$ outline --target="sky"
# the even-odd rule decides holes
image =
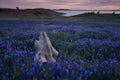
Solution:
[[[55,9],[67,9],[82,10],[117,10],[119,9],[120,11],[120,0],[0,0],[0,7],[3,8],[14,8],[18,7],[22,9],[29,8],[40,8]]]

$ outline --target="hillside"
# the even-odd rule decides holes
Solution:
[[[40,8],[30,9],[14,9],[4,8],[0,8],[0,19],[6,19],[7,17],[7,19],[11,18],[20,19],[33,19],[46,18],[60,17],[61,17],[61,14],[63,13],[58,13],[52,10]]]

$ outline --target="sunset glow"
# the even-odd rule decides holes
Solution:
[[[116,10],[120,9],[120,0],[0,0],[0,7],[3,8],[15,8],[17,6],[21,8],[41,8],[56,9],[69,9],[84,10]]]

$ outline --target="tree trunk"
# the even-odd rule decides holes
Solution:
[[[35,63],[40,62],[44,63],[49,62],[56,62],[57,56],[58,56],[58,52],[52,45],[49,38],[46,33],[47,32],[40,32],[40,35],[39,40],[35,40],[35,50],[36,54],[34,58],[34,61]]]

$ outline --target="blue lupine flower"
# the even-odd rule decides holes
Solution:
[[[119,80],[120,78],[120,27],[116,25],[112,25],[99,23],[93,23],[91,19],[91,23],[88,24],[84,23],[80,23],[76,21],[63,21],[65,22],[58,20],[60,21],[55,20],[49,21],[48,20],[42,21],[29,21],[25,20],[21,21],[13,20],[0,20],[0,74],[0,80],[16,79],[31,80],[35,79],[40,80],[44,79],[49,80],[80,80],[103,80],[101,79],[110,80],[108,79]],[[45,31],[47,32],[54,47],[58,50],[59,50],[59,56],[57,60],[57,63],[47,63],[43,65],[44,64],[37,63],[39,64],[34,64],[34,55],[35,57],[34,48],[34,42],[37,38],[39,35],[40,30],[41,31]]]

